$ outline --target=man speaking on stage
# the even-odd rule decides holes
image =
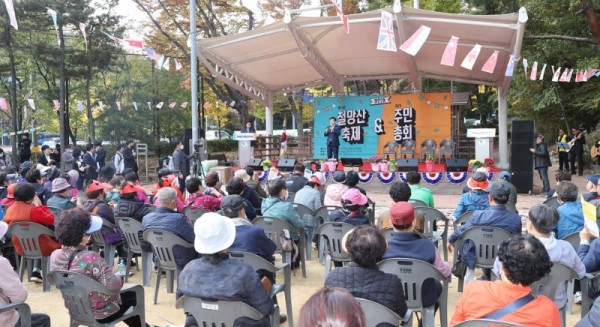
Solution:
[[[332,116],[329,120],[330,124],[326,129],[324,134],[327,138],[327,158],[329,159],[333,158],[338,159],[339,148],[340,144],[339,139],[340,133],[341,135],[340,127],[336,125],[336,118]]]

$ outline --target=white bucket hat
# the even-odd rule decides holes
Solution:
[[[227,249],[232,245],[235,239],[236,232],[235,225],[232,219],[213,212],[209,212],[198,218],[194,224],[194,229],[195,237],[194,246],[196,251],[201,254],[214,254]]]
[[[3,221],[0,221],[0,238],[2,238],[7,232],[9,227],[7,223]]]

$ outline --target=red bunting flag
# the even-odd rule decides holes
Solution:
[[[459,38],[455,36],[452,36],[447,45],[443,54],[441,61],[441,65],[452,66],[454,66],[455,62],[455,57],[456,55]]]
[[[482,68],[482,71],[489,73],[493,73],[497,64],[497,62],[499,51],[497,50],[495,50],[485,63]]]
[[[334,6],[336,11],[342,22],[345,30],[348,35],[349,33],[349,22],[347,17],[343,12],[341,8],[337,5],[337,0],[333,0],[332,2]]]
[[[176,102],[171,102],[173,103],[170,103],[168,107],[169,109],[173,109],[176,105]]]
[[[204,110],[205,109],[208,109],[210,104],[207,100],[203,105]]]
[[[562,82],[567,82],[567,78],[569,70],[568,68],[565,68],[561,76],[560,77],[559,81]]]
[[[422,25],[410,38],[401,45],[400,50],[401,50],[413,56],[417,54],[426,41],[430,33],[431,29],[432,28]]]
[[[133,47],[141,49],[143,49],[143,42],[142,40],[126,39],[125,40],[125,41],[129,47]]]
[[[54,110],[58,111],[60,108],[60,103],[58,99],[54,99],[56,100],[53,100]]]
[[[0,109],[3,110],[7,110],[8,108],[7,102],[5,98],[0,98]]]

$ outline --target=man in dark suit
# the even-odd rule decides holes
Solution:
[[[579,176],[583,176],[583,171],[584,165],[583,160],[584,146],[586,143],[585,137],[581,131],[577,127],[572,129],[573,136],[571,140],[575,140],[570,150],[570,162],[571,174],[575,175],[576,171],[575,170],[577,166]],[[577,162],[577,165],[574,164]]]
[[[38,157],[38,163],[43,165],[47,167],[52,160],[51,156],[52,150],[49,145],[43,145],[41,148],[41,153]]]
[[[20,160],[21,164],[22,163],[26,161],[29,161],[31,156],[31,145],[32,143],[30,137],[29,139],[29,134],[25,133],[21,135],[23,136],[19,142]]]
[[[99,141],[95,143],[95,146],[96,160],[98,164],[100,169],[102,169],[105,165],[106,155],[106,151],[103,147],[101,142]]]
[[[84,180],[85,178],[84,185],[85,185],[87,181],[94,180],[98,178],[98,173],[99,169],[98,164],[96,160],[96,156],[95,149],[93,144],[86,144],[86,152],[83,158],[83,163],[85,171]]]
[[[137,177],[138,169],[138,168],[133,150],[133,148],[135,145],[135,141],[131,140],[127,141],[126,146],[123,150],[123,153],[122,153],[124,161],[124,169],[130,168],[135,172]]]
[[[336,125],[336,118],[331,116],[330,120],[330,124],[325,131],[324,134],[327,138],[327,159],[333,158],[338,159],[339,147],[340,146],[339,137],[341,133],[340,127]]]

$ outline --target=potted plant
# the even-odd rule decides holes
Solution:
[[[332,158],[333,159],[328,159],[328,161],[327,163],[329,171],[333,172],[337,170],[337,166],[338,164],[337,160]]]
[[[480,161],[476,159],[471,159],[468,163],[468,164],[471,169],[471,171],[475,171],[483,165],[484,164]]]
[[[391,160],[389,162],[389,171],[395,172],[396,170],[397,172],[397,161]]]
[[[434,157],[431,155],[427,155],[426,158],[425,163],[426,167],[426,171],[429,172],[433,172],[434,168]]]
[[[263,169],[263,171],[269,171],[271,167],[272,163],[270,160],[266,159],[261,162],[261,165]]]
[[[369,160],[371,164],[371,170],[375,172],[377,172],[381,171],[381,167],[380,164],[383,159],[384,158],[378,155],[374,155],[370,157]]]

